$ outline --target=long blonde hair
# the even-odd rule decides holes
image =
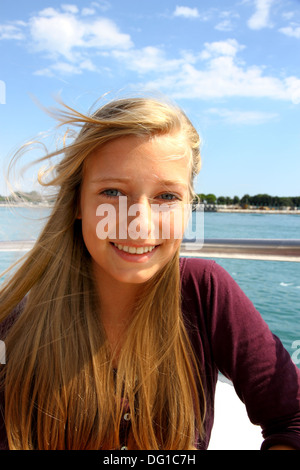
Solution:
[[[109,141],[125,135],[149,136],[177,132],[181,133],[191,154],[191,195],[193,177],[200,169],[199,136],[185,114],[174,105],[150,98],[131,98],[112,101],[91,115],[84,115],[68,107],[59,112],[58,117],[64,124],[81,126],[79,134],[70,145],[53,152],[50,156],[64,155],[52,172],[52,179],[40,183],[59,188],[51,214],[38,239],[19,269],[2,286],[0,297],[0,321],[4,320],[26,295],[25,308],[5,338],[8,364],[2,370],[1,383],[5,390],[5,423],[10,449],[114,449],[120,446],[121,417],[125,410],[130,409],[132,423],[125,443],[129,449],[191,449],[195,444],[195,435],[202,433],[205,403],[198,366],[184,326],[181,310],[179,251],[166,266],[143,286],[143,293],[136,304],[132,322],[126,332],[126,338],[118,359],[118,370],[114,369],[111,354],[101,320],[101,306],[98,298],[92,273],[90,256],[84,244],[81,232],[81,222],[77,217],[77,213],[84,162],[94,149]]]

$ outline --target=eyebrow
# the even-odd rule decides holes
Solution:
[[[180,186],[184,188],[187,188],[188,186],[189,185],[180,181],[174,180],[166,180],[158,179],[157,181],[163,185],[168,187],[171,186]]]
[[[119,182],[126,183],[131,180],[130,179],[129,177],[118,178],[110,177],[101,177],[94,179],[90,182],[92,183],[96,183],[111,182]]]
[[[131,177],[115,177],[117,178],[111,177],[100,177],[92,180],[91,183],[99,184],[100,183],[127,183],[131,181]],[[180,186],[186,188],[188,187],[188,184],[182,182],[177,180],[172,180],[156,179],[156,181],[163,185],[167,187],[172,186]]]

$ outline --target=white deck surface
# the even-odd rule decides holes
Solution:
[[[263,439],[261,432],[261,428],[252,424],[248,417],[245,406],[238,397],[232,385],[218,379],[215,400],[215,419],[210,442],[208,450],[259,450]]]

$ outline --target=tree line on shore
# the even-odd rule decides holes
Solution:
[[[199,198],[201,203],[208,204],[217,205],[238,206],[244,208],[246,208],[250,206],[263,207],[281,208],[284,207],[300,207],[300,196],[292,196],[288,197],[272,196],[268,194],[258,194],[253,196],[246,194],[242,197],[235,196],[232,198],[228,196],[221,196],[217,197],[216,195],[211,193],[207,194],[201,193],[197,195]]]
[[[22,201],[34,203],[39,203],[43,201],[43,199],[41,195],[36,191],[32,191],[30,192],[17,192],[13,195],[9,196],[1,196],[0,194],[0,202],[4,202],[13,203],[15,202]]]
[[[232,197],[226,196],[221,196],[217,197],[214,193],[206,194],[200,193],[197,195],[199,199],[194,201],[197,202],[213,205],[217,205],[238,206],[244,208],[251,206],[280,208],[285,207],[300,207],[300,196],[282,197],[265,194],[260,194],[252,196],[246,194],[240,198],[237,196]],[[15,193],[15,196],[10,196],[6,197],[0,195],[0,202],[9,202],[24,201],[34,203],[44,202],[42,196],[36,191],[32,191],[27,193]]]

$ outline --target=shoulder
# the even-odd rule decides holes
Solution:
[[[210,308],[212,287],[214,283],[213,278],[218,270],[218,266],[215,261],[201,258],[181,257],[180,260],[180,269],[181,287],[182,305],[183,311],[186,312],[190,317],[192,310],[197,317],[198,315],[205,316]]]
[[[221,284],[230,284],[235,282],[226,270],[213,260],[198,258],[189,258],[181,257],[180,260],[180,272],[181,280],[183,288],[187,288],[193,284],[196,285],[208,288],[212,288],[212,285]]]
[[[180,263],[182,299],[184,304],[194,305],[194,307],[201,305],[204,310],[209,312],[217,318],[221,318],[223,313],[227,319],[230,315],[237,314],[240,309],[253,308],[253,304],[245,294],[239,285],[223,267],[213,260],[192,257],[190,258],[181,258]]]
[[[180,272],[182,281],[184,281],[195,276],[201,276],[201,277],[210,272],[214,269],[215,261],[200,258],[186,257],[180,257]]]

